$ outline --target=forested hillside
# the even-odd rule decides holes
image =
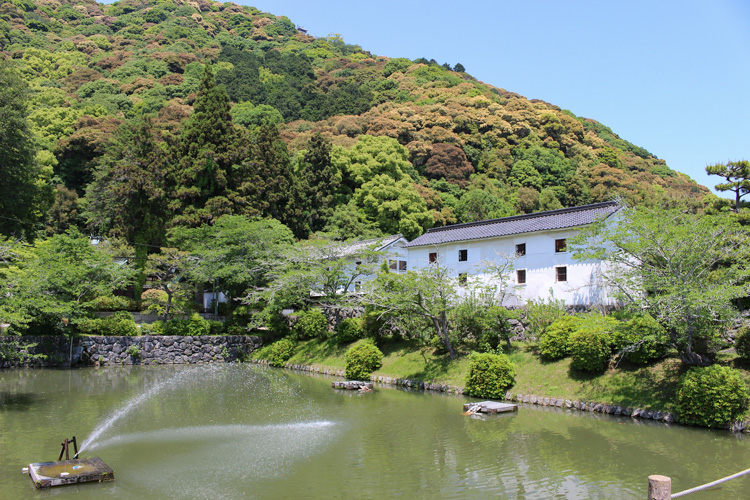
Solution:
[[[597,202],[619,196],[637,204],[650,204],[665,196],[701,198],[709,191],[593,119],[477,81],[461,67],[428,60],[388,59],[373,54],[334,35],[319,39],[299,32],[289,18],[230,3],[176,0],[122,1],[107,5],[85,0],[14,0],[0,4],[0,103],[3,125],[13,123],[13,134],[0,134],[3,200],[2,233],[59,233],[74,225],[102,235],[120,236],[132,243],[163,245],[173,227],[198,227],[228,213],[274,218],[290,227],[298,239],[320,230],[348,237],[402,232],[410,239],[433,226]]]

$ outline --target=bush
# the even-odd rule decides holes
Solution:
[[[486,353],[471,353],[469,367],[464,390],[467,395],[485,398],[503,399],[506,390],[513,385],[517,368],[506,355]]]
[[[113,336],[138,336],[140,332],[130,313],[125,311],[118,311],[111,315],[101,318],[88,318],[80,320],[76,323],[76,328],[79,333],[90,335]]]
[[[263,358],[268,360],[271,366],[282,367],[287,360],[294,354],[295,344],[292,340],[285,338],[273,343],[263,350],[262,354]]]
[[[680,378],[677,395],[677,406],[680,422],[712,427],[719,427],[739,419],[746,413],[748,406],[748,389],[739,372],[728,367],[717,365],[713,365],[709,367],[693,367]]]
[[[126,297],[118,296],[99,296],[90,301],[85,304],[87,308],[93,311],[137,311],[137,303],[133,300]]]
[[[666,331],[658,322],[649,315],[643,314],[634,317],[628,321],[620,323],[615,330],[612,338],[615,349],[619,352],[624,351],[625,359],[635,364],[643,365],[650,361],[664,356],[666,352]]]
[[[570,335],[575,332],[580,324],[580,318],[573,316],[566,316],[555,321],[549,325],[540,339],[539,346],[540,354],[543,358],[551,360],[559,359],[563,358],[569,354],[569,350],[568,343]]]
[[[209,335],[211,332],[211,323],[203,318],[197,313],[193,313],[190,318],[186,320],[182,319],[171,319],[163,323],[163,335],[189,336],[194,336]],[[156,325],[157,321],[153,324]]]
[[[345,375],[347,379],[354,380],[369,380],[372,373],[382,365],[383,353],[371,342],[365,341],[349,348],[345,355]]]
[[[297,321],[294,326],[293,330],[298,339],[320,338],[324,337],[328,329],[328,323],[324,314],[318,309],[312,309],[300,313]]]
[[[612,338],[613,333],[619,325],[618,321],[610,316],[605,316],[595,313],[579,317],[580,321],[577,331],[571,334],[568,340],[568,346],[572,359],[571,367],[586,371],[599,371],[604,369],[611,356],[613,343]]]
[[[739,329],[736,336],[735,341],[735,349],[739,357],[746,361],[750,361],[750,327],[745,326]]]
[[[336,327],[337,335],[337,339],[339,343],[346,343],[355,341],[364,338],[365,334],[364,323],[362,319],[358,318],[347,318],[340,322]]]
[[[545,301],[544,299],[530,300],[525,307],[526,319],[531,335],[537,338],[541,337],[549,325],[566,315],[565,302],[561,299],[555,299],[552,295]]]

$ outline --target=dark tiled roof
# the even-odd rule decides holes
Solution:
[[[426,233],[406,244],[405,247],[411,247],[442,244],[452,242],[500,237],[517,234],[566,228],[587,225],[609,216],[621,207],[615,202],[603,202],[594,204],[496,219],[447,226],[429,229]]]

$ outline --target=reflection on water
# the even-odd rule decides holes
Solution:
[[[625,499],[645,497],[648,474],[671,475],[676,492],[736,472],[747,465],[747,439],[722,431],[712,431],[560,409],[521,406],[519,413],[488,416],[462,416],[462,404],[470,398],[381,387],[368,394],[330,389],[330,379],[249,365],[205,365],[199,366],[114,367],[66,371],[20,370],[0,373],[0,498],[36,498],[51,495],[73,498],[350,498],[381,498],[388,495],[408,498]],[[90,444],[81,457],[99,456],[115,470],[115,483],[78,485],[37,493],[19,470],[29,463],[56,459],[61,439],[74,435]],[[701,499],[750,498],[750,480],[741,479],[725,485],[722,491],[701,493]]]

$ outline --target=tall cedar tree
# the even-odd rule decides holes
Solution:
[[[28,93],[28,85],[15,70],[12,62],[0,59],[0,213],[0,233],[7,235],[20,235],[24,233],[30,237],[33,233],[33,223],[37,221],[38,215],[35,211],[40,192],[36,183],[40,172],[35,160],[36,148],[27,119],[28,113],[26,103],[26,97]]]
[[[142,286],[145,281],[144,269],[149,245],[159,246],[164,243],[167,214],[167,147],[161,134],[154,126],[150,119],[145,118],[133,123],[125,123],[118,132],[115,141],[103,157],[86,194],[88,212],[86,214],[89,224],[95,226],[104,234],[122,237],[135,245],[136,267],[139,271],[136,281],[136,297],[139,298]]]
[[[236,191],[230,194],[234,205],[241,208],[237,213],[252,216],[261,216],[276,219],[292,227],[296,227],[300,213],[290,204],[292,189],[294,183],[286,143],[281,139],[277,126],[267,122],[248,134],[248,141],[242,139],[238,152],[244,159],[238,168],[234,181]]]
[[[301,238],[306,238],[310,233],[322,230],[333,212],[335,205],[335,194],[341,182],[341,174],[331,160],[331,142],[319,133],[315,133],[310,139],[298,173],[296,204],[302,212],[303,221],[300,225],[300,233],[296,235]]]
[[[174,152],[175,161],[169,177],[174,190],[174,200],[169,204],[173,217],[171,224],[193,227],[209,222],[221,215],[232,213],[232,205],[227,196],[228,175],[230,175],[236,154],[235,141],[237,135],[230,113],[230,102],[225,90],[217,84],[210,66],[206,66],[199,85],[193,112],[182,130]]]

